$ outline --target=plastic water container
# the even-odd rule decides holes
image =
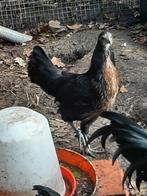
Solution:
[[[0,196],[3,192],[10,193],[6,195],[18,195],[20,196],[25,194],[27,196],[32,194],[32,185],[42,185],[47,186],[58,192],[62,196],[65,194],[65,186],[63,178],[61,172],[55,149],[49,126],[47,119],[39,113],[27,108],[23,107],[10,107],[0,111]]]

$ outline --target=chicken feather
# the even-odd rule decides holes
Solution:
[[[130,163],[129,167],[125,171],[122,183],[123,186],[127,178],[130,184],[131,184],[132,175],[136,170],[136,186],[139,190],[140,189],[140,185],[143,180],[147,182],[147,131],[131,120],[124,116],[118,113],[112,112],[108,111],[110,112],[104,112],[100,115],[110,120],[111,121],[110,125],[105,126],[99,129],[92,134],[88,141],[87,145],[92,142],[95,138],[102,136],[101,139],[101,143],[104,148],[105,148],[105,144],[108,137],[108,136],[112,134],[114,139],[118,145],[118,149],[116,151],[113,156],[112,163],[114,164],[117,158],[122,154]]]

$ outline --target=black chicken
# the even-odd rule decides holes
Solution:
[[[82,150],[82,144],[84,148],[86,145],[88,131],[91,124],[95,121],[102,111],[108,110],[112,105],[115,99],[116,95],[118,91],[118,87],[119,83],[117,70],[115,65],[113,52],[112,49],[112,37],[111,33],[107,32],[103,32],[98,36],[98,41],[96,46],[91,60],[91,64],[89,69],[86,73],[78,74],[70,73],[62,71],[52,64],[51,60],[47,56],[43,50],[39,46],[35,46],[29,58],[28,67],[28,74],[32,82],[38,85],[48,94],[54,96],[59,103],[59,111],[61,114],[63,120],[70,123],[70,124],[76,133],[78,137],[80,145],[80,150]],[[80,128],[79,130],[74,126],[73,121],[77,121],[75,120],[81,121]],[[89,148],[86,148],[87,152],[90,152]]]
[[[34,191],[35,189],[38,193],[37,192],[36,196],[60,196],[60,194],[48,187],[43,186],[39,185],[34,185],[33,188]]]
[[[126,117],[120,114],[113,112],[104,112],[100,115],[110,120],[111,120],[111,124],[103,127],[94,132],[89,139],[88,144],[92,142],[96,137],[102,136],[101,139],[101,143],[104,149],[105,147],[105,143],[108,137],[108,136],[112,134],[113,139],[117,142],[119,148],[116,151],[114,155],[112,160],[113,164],[120,154],[122,154],[130,163],[130,165],[125,172],[122,183],[123,185],[127,178],[130,185],[131,183],[132,175],[136,170],[136,185],[139,191],[140,185],[142,181],[143,180],[147,182],[147,131],[142,128],[137,124]]]

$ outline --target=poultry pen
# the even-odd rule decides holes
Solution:
[[[147,126],[146,111],[147,83],[146,76],[147,72],[146,65],[146,50],[143,45],[147,41],[144,35],[139,36],[139,44],[137,43],[136,35],[140,34],[140,29],[143,29],[143,33],[147,31],[142,24],[136,25],[131,33],[133,33],[133,40],[130,36],[130,32],[127,28],[131,23],[136,24],[136,20],[139,15],[140,5],[140,0],[57,0],[0,0],[0,25],[20,32],[24,32],[33,36],[33,40],[23,44],[14,44],[0,39],[0,109],[13,106],[24,106],[32,109],[46,116],[49,121],[54,141],[56,147],[70,149],[79,152],[79,148],[78,143],[70,126],[62,120],[58,112],[58,106],[52,97],[43,92],[40,88],[35,85],[30,83],[27,72],[27,64],[30,53],[35,45],[39,45],[57,62],[59,69],[62,69],[77,73],[82,73],[88,69],[93,50],[97,40],[98,34],[106,27],[112,32],[114,39],[114,47],[117,66],[122,77],[121,91],[117,98],[114,110],[123,113],[132,118],[138,123],[145,127]],[[95,155],[97,159],[107,159],[112,158],[112,154],[117,147],[111,143],[107,145],[109,153],[99,155]],[[48,25],[50,21],[60,22],[59,29],[64,27],[64,32],[49,31]],[[105,119],[98,118],[90,128],[90,134],[99,127],[108,123]],[[32,32],[39,26],[45,26],[41,32]],[[147,195],[146,186],[141,189],[141,195]],[[120,158],[121,165],[126,169],[126,162]],[[134,195],[140,194],[135,190],[131,190]],[[98,147],[101,151],[101,146],[99,142]],[[94,160],[88,156],[86,157],[90,160]]]
[[[77,22],[82,23],[93,21],[101,21],[105,19],[111,21],[115,19],[118,21],[127,20],[132,17],[134,12],[139,6],[139,0],[114,0],[116,1],[108,0],[110,1],[104,0],[70,0],[72,1],[66,0],[30,0],[32,1],[26,0],[0,0],[0,25],[11,28],[16,29],[27,29],[33,27],[37,24],[41,22],[47,22],[50,20],[58,20],[62,23],[73,23]]]

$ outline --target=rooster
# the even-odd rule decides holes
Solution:
[[[35,189],[38,193],[37,192],[36,196],[60,196],[60,194],[48,187],[43,186],[39,185],[34,185],[33,188],[34,191]]]
[[[63,120],[69,123],[76,133],[77,137],[78,137],[81,151],[85,150],[86,143],[88,139],[87,134],[88,134],[90,125],[94,122],[101,113],[111,108],[115,100],[119,87],[119,79],[117,69],[115,64],[114,55],[112,48],[112,34],[108,32],[102,32],[99,36],[95,49],[93,53],[90,66],[88,70],[84,73],[78,74],[66,72],[61,70],[54,66],[41,47],[35,46],[29,58],[28,67],[28,74],[32,82],[40,86],[47,94],[52,95],[59,104],[59,111],[61,115]],[[80,129],[76,128],[73,121],[80,121]],[[91,150],[89,145],[86,149],[87,154],[90,154]]]
[[[124,116],[120,114],[113,112],[102,112],[101,116],[110,120],[112,124],[103,127],[94,132],[89,139],[87,143],[87,145],[91,143],[94,139],[102,135],[101,140],[102,147],[105,148],[105,143],[109,135],[111,135],[118,145],[118,148],[115,153],[113,157],[112,161],[113,165],[115,161],[121,154],[131,163],[127,169],[124,174],[122,185],[124,185],[125,181],[128,179],[129,184],[131,185],[132,174],[136,171],[136,185],[139,191],[140,189],[140,185],[143,180],[147,182],[147,131],[131,120]]]

